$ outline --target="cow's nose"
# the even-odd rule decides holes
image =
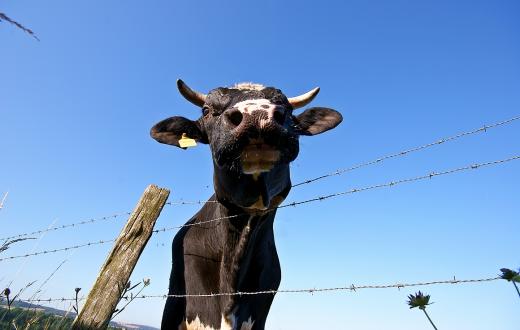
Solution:
[[[284,109],[280,107],[274,107],[265,112],[261,112],[256,116],[257,120],[260,130],[277,130],[281,129],[284,125],[286,120]]]
[[[234,127],[239,126],[243,119],[243,116],[241,112],[237,109],[232,109],[230,110],[229,110],[224,113],[224,117],[226,121],[229,125],[234,126]]]
[[[272,119],[278,124],[283,126],[285,121],[285,114],[284,109],[280,107],[276,107],[274,110]]]

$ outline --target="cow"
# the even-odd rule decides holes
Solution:
[[[285,199],[291,188],[289,165],[299,154],[299,137],[316,135],[336,127],[342,120],[341,114],[333,109],[321,107],[312,107],[297,115],[292,112],[310,103],[319,92],[319,87],[297,97],[288,98],[278,89],[253,83],[241,83],[229,88],[219,87],[206,94],[191,89],[181,80],[177,80],[177,86],[183,97],[203,110],[201,116],[195,121],[182,117],[171,117],[157,123],[150,131],[151,137],[159,142],[183,148],[181,140],[189,138],[203,144],[209,144],[213,161],[214,193],[196,214],[175,235],[172,245],[172,267],[169,286],[169,296],[166,301],[161,325],[161,329],[190,330],[263,330],[270,307],[274,298],[274,293],[249,295],[218,295],[207,297],[194,297],[189,295],[277,290],[281,279],[281,270],[274,239],[273,226],[277,206]]]

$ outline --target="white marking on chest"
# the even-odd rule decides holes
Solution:
[[[252,100],[246,100],[235,104],[234,107],[238,109],[241,113],[246,114],[252,115],[254,112],[258,111],[263,112],[267,114],[267,119],[261,119],[260,123],[261,128],[269,122],[272,121],[274,116],[275,112],[279,112],[283,114],[283,107],[279,105],[273,103],[269,100],[265,99],[254,99]]]
[[[180,326],[179,325],[179,330],[231,330],[233,329],[235,317],[231,315],[227,318],[222,316],[220,328],[216,329],[210,326],[207,326],[202,323],[198,316],[194,320],[190,322],[185,322],[187,321],[182,322]],[[238,330],[251,330],[254,323],[250,317],[249,320],[245,322],[244,321]]]

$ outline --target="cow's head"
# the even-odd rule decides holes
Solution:
[[[318,87],[300,96],[288,98],[278,89],[255,84],[241,84],[228,88],[216,88],[206,95],[192,90],[183,81],[178,80],[177,84],[180,92],[186,99],[202,109],[202,116],[194,121],[181,117],[171,117],[156,124],[151,130],[151,136],[159,142],[180,147],[179,140],[184,136],[210,145],[214,166],[214,183],[217,199],[226,205],[238,207],[250,212],[259,212],[276,206],[284,200],[290,189],[289,163],[297,157],[299,150],[299,136],[304,135],[310,136],[319,134],[335,127],[343,120],[341,114],[329,108],[315,107],[307,109],[299,115],[292,114],[294,110],[310,103],[319,92]]]

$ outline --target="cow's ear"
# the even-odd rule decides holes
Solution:
[[[195,140],[201,143],[208,143],[206,135],[199,121],[193,121],[183,117],[179,117],[171,117],[161,121],[152,127],[150,133],[151,137],[161,143],[172,145],[180,147],[179,140],[184,136]]]
[[[292,117],[295,123],[297,128],[297,132],[301,135],[316,135],[322,133],[335,127],[341,123],[342,119],[342,115],[338,112],[332,109],[320,107],[314,107],[306,110],[299,115]]]

